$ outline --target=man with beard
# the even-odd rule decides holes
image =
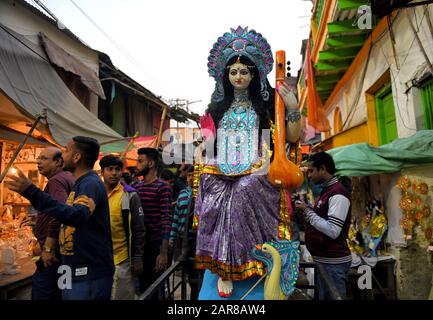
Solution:
[[[36,263],[36,271],[32,278],[32,300],[57,300],[61,298],[61,292],[57,284],[58,275],[57,270],[59,266],[60,255],[58,241],[60,226],[60,222],[56,219],[42,212],[38,213],[35,226],[35,235],[41,250],[41,258]],[[48,181],[44,191],[60,202],[65,203],[75,181],[71,173],[63,170],[63,162],[61,150],[55,147],[48,147],[43,149],[37,159],[37,163],[40,174],[47,178]]]
[[[99,154],[100,147],[98,141],[92,138],[78,136],[69,141],[63,154],[64,164],[64,169],[71,172],[76,180],[66,204],[61,203],[39,189],[19,170],[17,175],[8,175],[9,179],[8,184],[9,189],[19,193],[30,201],[35,209],[59,220],[62,224],[59,237],[60,249],[63,267],[63,282],[64,286],[62,294],[64,300],[110,300],[114,270],[112,240],[110,230],[109,209],[107,195],[104,185],[96,172],[92,170]]]
[[[167,267],[168,263],[168,243],[172,220],[172,191],[169,185],[157,177],[157,172],[159,156],[158,151],[152,148],[139,148],[138,153],[137,165],[138,175],[142,176],[143,180],[134,185],[140,198],[144,213],[144,217],[146,232],[146,238],[143,257],[143,272],[140,278],[140,290],[143,292],[160,276]],[[159,299],[156,295],[152,299]],[[162,293],[160,292],[160,299]]]

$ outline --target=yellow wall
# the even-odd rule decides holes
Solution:
[[[367,122],[362,124],[354,127],[343,132],[337,134],[326,140],[322,142],[324,149],[327,150],[337,147],[353,144],[359,143],[366,142],[370,143],[369,138]]]
[[[366,122],[368,123],[367,130],[367,135],[369,138],[369,144],[370,144],[374,146],[378,146],[379,144],[379,140],[377,124],[376,113],[376,106],[374,94],[366,93],[367,116],[367,117],[368,121]]]

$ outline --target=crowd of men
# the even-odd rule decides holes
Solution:
[[[186,218],[192,211],[192,179],[185,180],[187,171],[192,172],[191,167],[182,165],[171,181],[166,182],[159,176],[160,167],[158,150],[150,148],[139,148],[135,172],[132,176],[124,175],[124,163],[119,157],[112,155],[104,156],[99,162],[101,171],[99,176],[93,169],[100,153],[99,142],[93,138],[77,136],[71,139],[63,151],[54,147],[48,147],[41,152],[37,160],[39,172],[48,179],[45,189],[41,190],[19,171],[17,175],[9,175],[8,187],[26,197],[38,212],[35,228],[38,245],[34,252],[39,258],[33,279],[32,298],[36,300],[53,299],[78,300],[133,300],[145,291],[171,263],[174,255],[179,258],[179,252],[173,252],[175,246],[179,251],[178,239],[184,230]],[[61,284],[59,271],[61,266],[69,268],[70,285]],[[159,300],[166,293],[162,290],[152,297]],[[192,300],[197,294],[193,284],[191,294]],[[173,195],[173,188],[179,194],[180,202]]]
[[[192,166],[181,165],[176,174],[169,170],[160,170],[160,156],[155,148],[139,148],[135,171],[132,176],[124,173],[124,162],[118,157],[111,154],[100,159],[101,176],[93,168],[101,153],[98,141],[89,137],[76,136],[70,140],[63,151],[54,147],[48,147],[41,152],[37,160],[39,172],[48,179],[45,189],[40,191],[20,170],[16,175],[9,174],[8,187],[28,199],[38,212],[34,232],[39,242],[33,253],[39,258],[33,279],[32,298],[36,300],[53,299],[76,300],[133,300],[148,289],[173,261],[179,259],[186,262],[190,291],[190,299],[197,299],[202,273],[193,267],[193,259],[195,252],[195,236],[192,231],[193,193],[194,170]],[[350,193],[334,175],[336,171],[335,164],[331,156],[324,152],[311,155],[308,161],[308,178],[320,187],[314,205],[300,201],[296,203],[296,208],[301,211],[306,222],[305,237],[306,245],[316,264],[320,264],[332,282],[340,297],[345,298],[347,277],[351,262],[351,254],[346,241],[351,219]],[[316,277],[320,299],[332,299],[331,291],[326,284],[322,274],[318,273]],[[69,285],[62,284],[59,278],[59,269],[66,270],[70,278]],[[166,292],[163,286],[150,298],[155,299],[166,299]]]

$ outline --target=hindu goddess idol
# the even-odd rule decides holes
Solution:
[[[206,269],[199,299],[218,299],[222,298],[239,299],[265,271],[263,263],[254,259],[251,253],[255,246],[273,240],[284,239],[291,240],[290,224],[291,206],[287,193],[270,183],[266,173],[274,145],[269,133],[273,126],[274,116],[274,92],[266,77],[272,69],[274,60],[270,46],[261,34],[247,28],[238,27],[220,37],[214,45],[208,58],[208,72],[215,80],[215,89],[205,114],[201,120],[201,128],[207,141],[214,141],[215,148],[206,146],[206,161],[201,169],[194,214],[194,226],[197,231],[196,256],[196,268]],[[301,117],[293,90],[290,86],[284,84],[276,88],[285,105],[286,136],[287,146],[295,146],[299,138]],[[263,299],[263,287],[250,295],[249,299]]]

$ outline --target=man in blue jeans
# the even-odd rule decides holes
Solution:
[[[319,266],[316,270],[316,276],[319,293],[319,299],[324,300],[335,299],[338,297],[332,295],[328,284],[333,285],[341,299],[346,299],[346,287],[348,272],[351,265],[351,253],[347,243],[348,231],[350,226],[351,216],[351,208],[350,195],[348,191],[334,175],[336,171],[335,164],[331,156],[325,152],[321,152],[311,155],[308,162],[308,176],[315,184],[322,184],[322,189],[319,195],[316,199],[313,208],[302,201],[296,203],[296,207],[303,211],[307,224],[305,230],[305,239],[306,245],[314,260]],[[322,273],[326,273],[330,283],[326,282]]]
[[[66,285],[63,289],[62,295],[64,300],[110,300],[114,269],[112,241],[110,229],[109,207],[105,186],[95,171],[92,170],[99,154],[99,142],[93,138],[78,136],[69,141],[63,154],[64,169],[71,172],[76,180],[66,204],[61,203],[39,189],[18,170],[18,175],[8,175],[8,185],[9,189],[17,192],[29,200],[35,209],[57,219],[62,223],[59,238],[62,267],[58,269],[64,273],[60,277],[66,281],[59,283]]]

